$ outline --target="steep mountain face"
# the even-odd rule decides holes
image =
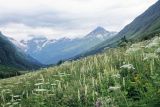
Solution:
[[[96,29],[85,36],[86,37],[80,38],[71,39],[67,38],[62,38],[58,40],[47,40],[47,38],[34,38],[28,41],[21,41],[21,44],[26,47],[23,49],[27,52],[26,53],[30,55],[39,61],[44,64],[54,64],[61,60],[63,60],[68,59],[81,53],[86,51],[92,47],[102,42],[103,41],[112,37],[117,33],[113,32],[109,32],[105,30],[105,29],[101,27],[97,27]]]
[[[41,67],[42,64],[41,64],[37,61],[28,55],[25,54],[21,49],[16,47],[14,43],[11,42],[11,39],[10,39],[6,37],[1,33],[0,34],[0,65],[2,65],[14,67],[24,69],[35,69]]]
[[[105,41],[101,43],[89,50],[85,53],[80,56],[85,56],[97,53],[102,51],[106,48],[115,47],[121,42],[121,40],[124,36],[129,40],[140,40],[149,38],[155,35],[155,34],[160,32],[160,1],[159,1],[156,3],[148,9],[141,15],[139,16],[132,22],[123,29],[115,36],[112,38],[108,39]]]

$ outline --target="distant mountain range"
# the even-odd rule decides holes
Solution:
[[[23,52],[21,49],[16,47],[10,40],[10,39],[5,36],[0,32],[0,65],[4,65],[18,68],[23,69],[36,69],[41,67],[43,65],[36,60],[31,57]]]
[[[114,47],[116,47],[123,41],[121,41],[124,36],[127,40],[138,41],[152,37],[156,34],[160,32],[160,0],[158,2],[153,5],[142,14],[139,16],[133,21],[129,24],[123,29],[115,36],[109,39],[108,39],[92,48],[82,54],[78,55],[77,58],[80,57],[82,57],[94,54],[101,52],[106,49]]]
[[[110,32],[101,27],[97,27],[97,28],[85,36],[81,38],[70,39],[68,38],[62,38],[58,40],[55,39],[51,40],[46,39],[48,38],[42,37],[36,37],[26,41],[27,40],[21,40],[20,43],[18,43],[13,40],[11,41],[24,51],[31,56],[39,61],[44,64],[54,64],[61,60],[65,60],[75,56],[90,49],[90,48],[95,46],[100,43],[116,35],[118,33],[114,32]]]

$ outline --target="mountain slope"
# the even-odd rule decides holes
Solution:
[[[61,60],[69,59],[70,58],[88,50],[89,49],[94,46],[109,38],[113,37],[116,33],[114,32],[109,32],[105,30],[105,29],[101,27],[97,27],[97,28],[85,36],[86,37],[80,38],[71,39],[67,38],[62,38],[58,40],[46,40],[48,39],[43,37],[38,38],[34,38],[28,41],[21,41],[22,44],[27,46],[26,47],[25,50],[27,50],[26,53],[30,55],[42,63],[47,64],[54,64]]]
[[[18,48],[6,37],[1,33],[0,34],[0,64],[3,65],[14,67],[24,69],[35,69],[40,67],[42,65],[39,62],[24,53],[23,52],[22,50]]]
[[[160,32],[160,11],[159,13],[160,7],[160,1],[159,1],[156,3],[144,12],[144,13],[139,16],[132,22],[123,29],[115,36],[114,37],[103,42],[99,44],[87,52],[82,55],[83,56],[85,56],[97,53],[102,51],[106,48],[118,46],[121,41],[121,40],[124,36],[129,40],[140,40],[149,38],[153,36],[157,33]]]

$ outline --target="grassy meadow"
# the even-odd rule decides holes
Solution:
[[[19,76],[0,80],[0,106],[3,107],[159,107],[160,105],[160,37],[154,37],[153,39],[133,44],[129,46],[112,49],[106,51],[106,52],[74,61],[66,62],[58,66],[42,69],[36,72],[29,73]]]

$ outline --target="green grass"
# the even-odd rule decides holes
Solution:
[[[59,66],[43,69],[33,73],[28,73],[20,76],[14,77],[7,79],[0,80],[0,103],[2,107],[7,107],[11,106],[18,107],[95,107],[93,106],[100,107],[159,107],[160,105],[160,53],[157,48],[160,48],[160,37],[156,37],[151,40],[138,43],[131,46],[124,47],[115,49],[111,49],[104,53],[92,56],[75,61],[70,62],[66,62]]]

